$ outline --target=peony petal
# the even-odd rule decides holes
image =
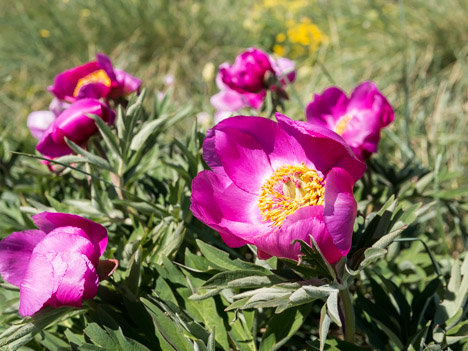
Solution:
[[[260,235],[264,235],[269,228],[262,220],[258,207],[258,197],[241,190],[231,182],[227,177],[219,175],[210,171],[201,171],[193,181],[192,185],[191,210],[197,218],[220,233],[226,244],[232,247],[237,247],[252,242],[253,238]]]
[[[216,152],[226,173],[231,180],[241,189],[252,194],[260,194],[261,187],[265,181],[273,172],[268,156],[259,141],[250,134],[244,132],[238,129],[223,128],[222,130],[218,129],[215,132],[215,146]]]
[[[93,72],[98,71],[100,68],[99,64],[95,61],[93,61],[83,65],[67,70],[57,75],[55,78],[53,86],[50,86],[49,89],[58,99],[73,102],[77,99],[74,96],[74,91],[76,87],[79,80]]]
[[[227,89],[221,91],[217,94],[213,95],[210,100],[211,104],[219,111],[228,111],[233,113],[238,111],[245,107],[249,106],[242,95],[234,90]]]
[[[54,291],[54,269],[49,258],[41,254],[32,254],[25,274],[20,287],[20,299],[19,312],[21,316],[30,316],[43,308],[46,303],[50,300]]]
[[[80,228],[84,231],[96,248],[98,247],[99,254],[102,255],[106,248],[108,240],[107,230],[101,225],[85,218],[76,215],[61,213],[43,212],[31,217],[38,228],[46,233],[52,232],[55,228],[70,226]]]
[[[124,96],[136,91],[138,92],[140,88],[141,84],[141,80],[135,77],[124,71],[117,69],[114,70],[116,77],[117,83],[118,83],[117,87],[113,88],[111,92],[110,97],[115,98],[122,96]]]
[[[46,235],[45,233],[39,230],[27,230],[20,232],[14,232],[7,237],[0,241],[0,273],[3,279],[11,284],[19,287],[25,275],[31,255],[35,247]]]
[[[268,255],[290,258],[296,260],[301,253],[299,243],[291,244],[295,240],[302,240],[311,246],[309,235],[312,235],[320,248],[326,259],[331,263],[338,261],[341,257],[339,250],[335,246],[323,220],[323,206],[312,206],[302,208],[298,210],[286,218],[281,227],[278,228],[266,235],[256,238],[254,244],[262,249],[261,256],[268,258]]]
[[[294,82],[296,76],[296,72],[295,63],[291,60],[281,57],[276,58],[270,55],[269,58],[273,69],[275,73],[281,81],[281,83],[285,85]]]
[[[65,143],[64,138],[66,137],[76,143],[81,143],[87,140],[92,135],[97,132],[97,128],[93,119],[89,118],[86,114],[93,114],[101,116],[105,120],[106,116],[104,113],[104,107],[100,101],[95,99],[82,99],[74,103],[57,118],[54,124],[56,130],[52,133],[52,137],[56,143]]]
[[[92,83],[84,85],[81,87],[76,98],[79,100],[86,99],[84,98],[99,99],[105,97],[110,93],[111,89],[110,87],[102,83],[96,82],[97,83]]]
[[[41,242],[36,245],[34,252],[45,254],[48,253],[78,253],[86,255],[90,259],[93,264],[97,266],[100,254],[99,249],[95,247],[83,229],[77,227],[67,226],[62,226],[51,231],[47,235]]]
[[[101,69],[103,69],[106,73],[112,82],[114,82],[117,80],[116,77],[112,63],[109,57],[102,53],[98,53],[96,56],[97,61]]]
[[[42,138],[36,146],[36,150],[40,152],[43,155],[48,158],[54,158],[66,155],[72,154],[73,152],[67,145],[63,143],[59,143],[55,142],[52,136],[55,127],[53,124],[42,136]]]
[[[276,169],[286,164],[292,165],[304,162],[312,168],[313,164],[309,163],[303,149],[295,139],[290,137],[280,128],[278,124],[270,120],[260,117],[236,116],[223,121],[208,131],[203,147],[203,156],[205,160],[212,169],[219,173],[222,166],[215,145],[215,132],[219,130],[230,134],[232,130],[238,130],[242,133],[251,137],[260,144],[263,151],[268,157],[273,169]]]
[[[359,85],[353,90],[348,108],[350,111],[354,110],[369,109],[373,110],[377,117],[378,117],[380,128],[382,128],[394,121],[394,114],[393,109],[386,98],[379,90],[375,83],[367,81]]]
[[[353,191],[354,181],[352,177],[346,170],[337,167],[330,170],[325,181],[324,221],[336,247],[340,250],[341,254],[344,256],[348,253],[352,243],[353,227],[357,212],[357,205],[353,195]]]
[[[317,170],[326,176],[330,169],[335,166],[340,167],[348,171],[356,181],[360,179],[365,171],[366,165],[357,158],[343,139],[339,135],[328,129],[319,127],[306,122],[301,122],[292,120],[286,116],[276,113],[275,115],[281,128],[287,133],[295,138],[301,146],[305,153],[308,160],[314,164]]]
[[[343,91],[336,87],[330,87],[323,91],[321,95],[315,94],[313,101],[309,103],[306,109],[306,117],[308,122],[314,125],[327,128],[333,130],[335,130],[338,120],[342,117],[346,115],[349,99]]]
[[[56,117],[54,113],[50,111],[35,111],[30,113],[27,119],[27,125],[30,130],[32,135],[37,139],[40,140],[46,131],[54,121]]]
[[[54,268],[55,289],[50,304],[51,306],[58,307],[66,305],[67,306],[81,307],[83,299],[91,299],[96,296],[99,282],[98,276],[95,268],[89,259],[84,255],[77,253],[58,253],[52,260],[52,264]],[[50,254],[49,258],[53,258]]]

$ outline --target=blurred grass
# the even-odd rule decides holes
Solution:
[[[142,78],[149,91],[165,91],[164,76],[175,75],[174,101],[181,104],[192,102],[196,111],[213,111],[208,98],[217,91],[213,79],[204,82],[201,75],[206,63],[211,62],[216,66],[225,61],[232,61],[241,50],[254,44],[271,52],[275,36],[283,29],[285,21],[308,16],[328,37],[328,42],[313,55],[298,60],[298,78],[294,86],[303,105],[333,82],[350,92],[362,80],[374,80],[396,109],[396,121],[385,133],[380,150],[391,163],[402,166],[411,159],[433,170],[439,156],[441,168],[465,175],[468,167],[467,119],[468,105],[468,2],[463,0],[401,0],[311,1],[294,14],[287,10],[275,11],[262,7],[262,2],[218,0],[206,1],[181,0],[20,0],[15,2],[0,0],[0,122],[3,138],[24,142],[27,150],[32,151],[35,143],[25,125],[26,116],[33,110],[46,109],[52,96],[45,90],[58,72],[93,59],[97,52],[108,53],[116,66]],[[301,104],[292,98],[287,107],[287,114],[296,119],[304,119]],[[445,188],[454,189],[466,185],[466,177],[450,178]],[[448,218],[446,227],[442,223],[436,230],[453,231],[452,219]],[[468,226],[467,218],[457,225]]]

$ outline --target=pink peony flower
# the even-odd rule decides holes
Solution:
[[[138,90],[141,84],[140,80],[121,70],[114,69],[110,60],[105,54],[97,54],[96,61],[92,61],[80,66],[65,71],[57,75],[53,85],[48,88],[58,99],[73,102],[79,99],[86,98],[118,98]]]
[[[313,126],[305,122],[298,122],[276,113],[278,123],[261,117],[238,116],[226,119],[208,131],[203,147],[203,157],[211,169],[199,173],[192,183],[191,210],[198,219],[219,232],[225,243],[232,248],[248,244],[257,245],[258,256],[263,259],[273,256],[297,259],[300,254],[299,243],[292,245],[292,240],[301,239],[310,244],[309,234],[313,236],[329,262],[334,263],[347,254],[350,248],[357,207],[353,194],[354,183],[365,172],[365,164],[358,160],[344,141],[336,134],[327,129]]]
[[[222,80],[229,88],[241,93],[258,93],[266,89],[265,76],[267,72],[274,72],[268,55],[264,52],[256,48],[249,48],[236,57],[234,64],[230,65],[226,63],[221,65],[219,71]]]
[[[394,112],[387,100],[381,93],[373,82],[363,82],[354,89],[349,99],[343,91],[336,87],[327,88],[321,95],[315,95],[314,100],[306,107],[306,117],[309,123],[319,126],[331,129],[340,135],[349,145],[353,151],[361,160],[365,160],[369,158],[371,154],[377,152],[378,145],[380,138],[380,130],[390,124],[394,119]]]
[[[218,122],[238,112],[244,108],[252,108],[258,111],[263,103],[268,89],[279,91],[283,86],[293,82],[296,74],[295,65],[292,61],[286,58],[276,58],[267,54],[256,48],[250,48],[238,56],[232,66],[227,63],[220,64],[219,72],[216,78],[216,82],[220,92],[212,97],[210,101],[217,111],[215,115],[215,122]],[[266,72],[269,72],[277,77],[279,87],[277,86],[267,86],[266,77]]]
[[[0,242],[0,274],[4,280],[20,288],[20,298],[19,313],[23,316],[30,316],[47,306],[57,307],[64,306],[70,306],[81,307],[82,300],[94,298],[97,293],[99,278],[97,271],[99,260],[107,245],[108,237],[106,229],[99,224],[79,216],[61,213],[54,213],[44,212],[32,217],[39,230],[28,230],[12,233]]]
[[[78,144],[85,144],[91,135],[97,132],[97,128],[93,119],[89,118],[86,114],[94,114],[100,116],[106,123],[113,124],[115,113],[104,104],[98,100],[94,99],[83,99],[74,103],[66,110],[60,114],[43,134],[36,148],[39,152],[48,157],[53,158],[73,153],[65,141],[65,137]]]

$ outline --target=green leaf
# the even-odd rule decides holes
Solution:
[[[34,336],[34,335],[50,325],[71,317],[77,315],[81,314],[86,310],[78,310],[74,308],[67,307],[57,308],[52,308],[48,307],[36,313],[33,318],[25,319],[23,323],[11,326],[0,335],[0,347],[8,347],[9,350],[16,350],[18,349],[30,341]]]
[[[192,345],[184,335],[177,325],[168,317],[155,305],[151,301],[141,297],[141,300],[145,306],[152,317],[155,324],[164,340],[176,350],[179,351],[192,351],[193,349]]]
[[[91,340],[94,344],[101,347],[105,349],[116,351],[149,351],[149,349],[143,345],[132,339],[125,337],[120,327],[116,330],[111,329],[106,326],[105,329],[101,328],[98,324],[94,323],[89,323],[84,330],[84,332]]]
[[[263,276],[259,276],[260,271],[256,270],[237,270],[233,271],[222,272],[215,275],[203,284],[201,288],[218,288],[229,287],[233,288],[238,287],[240,288],[245,287],[245,288],[252,287],[270,285],[277,283],[284,282],[284,280],[273,276],[267,278],[265,273]],[[259,285],[262,281],[264,283]],[[261,278],[258,281],[257,278]]]
[[[319,327],[320,348],[320,351],[323,351],[331,322],[332,321],[327,312],[327,306],[328,305],[324,304],[321,310],[320,316]]]
[[[299,307],[289,309],[280,314],[276,314],[268,321],[267,326],[268,326],[263,336],[260,344],[259,351],[273,351],[277,350],[282,346],[297,332],[304,322],[312,308],[313,307],[310,305]]]
[[[108,170],[109,171],[113,172],[114,170],[110,164],[103,158],[93,154],[87,151],[67,138],[65,138],[65,140],[67,144],[72,150],[78,154],[82,155],[82,156],[86,161],[86,162],[99,168]]]
[[[224,270],[247,270],[251,269],[256,270],[259,272],[264,272],[267,274],[271,274],[269,270],[251,263],[245,262],[238,260],[232,260],[229,258],[229,254],[225,252],[207,244],[197,239],[196,241],[199,248],[202,253],[207,260],[211,262],[216,266],[221,268]]]
[[[116,136],[112,130],[104,121],[101,117],[92,114],[88,114],[88,117],[92,118],[95,122],[97,127],[105,142],[108,147],[111,151],[115,158],[115,159],[119,159],[121,155],[121,151],[119,146],[119,142]]]

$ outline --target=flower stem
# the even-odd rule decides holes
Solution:
[[[355,328],[355,323],[354,312],[352,304],[351,296],[349,291],[347,287],[346,289],[340,290],[340,294],[342,305],[342,311],[344,318],[342,322],[342,327],[345,340],[346,341],[354,344]]]

